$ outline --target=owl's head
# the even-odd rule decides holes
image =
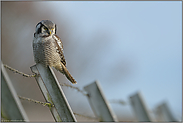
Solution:
[[[36,33],[37,34],[41,34],[41,36],[49,36],[55,34],[56,34],[56,23],[55,25],[52,21],[48,20],[44,20],[40,21],[36,26],[35,34]]]

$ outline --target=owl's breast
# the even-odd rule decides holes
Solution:
[[[51,66],[55,66],[56,64],[60,64],[60,62],[61,58],[60,58],[58,53],[56,51],[55,44],[53,43],[54,41],[55,40],[51,39],[46,40],[42,38],[37,38],[39,39],[34,39],[33,44],[34,59],[36,63],[40,63],[46,65],[47,67],[47,65]]]

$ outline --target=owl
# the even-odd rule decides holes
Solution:
[[[34,59],[36,63],[38,63],[42,64],[46,67],[48,66],[53,67],[57,70],[59,71],[66,76],[71,83],[75,84],[77,83],[70,73],[69,72],[66,67],[66,61],[64,57],[63,45],[60,38],[56,35],[56,33],[57,29],[56,24],[49,20],[41,20],[36,26],[33,42],[33,49]]]

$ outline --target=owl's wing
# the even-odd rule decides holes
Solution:
[[[64,65],[65,67],[66,65],[66,61],[64,57],[63,45],[60,38],[56,35],[53,35],[54,41],[55,39],[56,52],[60,55],[61,61]]]

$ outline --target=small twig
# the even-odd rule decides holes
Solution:
[[[62,87],[63,86],[69,87],[76,90],[81,93],[85,96],[88,96],[88,94],[84,91],[80,89],[77,87],[75,87],[71,85],[63,83],[64,84],[60,83]]]
[[[54,105],[49,102],[43,102],[32,99],[26,97],[18,96],[20,99],[25,100],[39,104],[43,105],[44,106],[53,107]]]
[[[87,118],[89,119],[98,120],[98,118],[89,116],[84,115],[73,112],[74,114],[75,115],[76,115]]]
[[[25,77],[35,77],[37,75],[35,74],[32,75],[26,74],[15,69],[10,67],[11,66],[9,66],[5,64],[4,63],[4,67],[10,70],[11,71],[12,71],[21,75]]]

